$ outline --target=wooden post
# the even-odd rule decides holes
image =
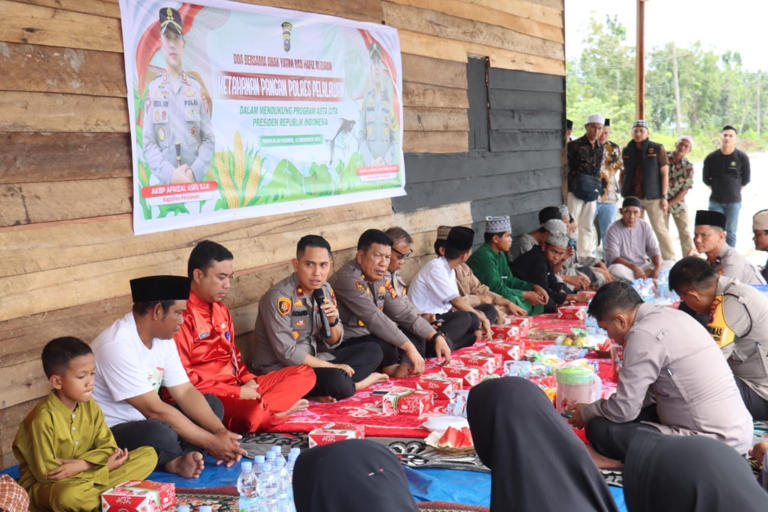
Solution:
[[[645,79],[644,74],[645,70],[644,63],[645,54],[644,45],[644,7],[645,0],[637,0],[637,27],[636,50],[636,119],[645,119],[644,109]]]

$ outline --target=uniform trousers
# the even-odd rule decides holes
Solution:
[[[736,382],[746,407],[755,421],[763,421],[768,420],[768,401],[759,395],[741,379],[737,377],[735,377]]]
[[[609,458],[624,461],[631,442],[639,430],[647,430],[658,432],[653,426],[639,422],[644,421],[660,422],[655,405],[651,405],[642,409],[638,417],[633,421],[622,423],[617,423],[601,417],[592,418],[587,425],[585,431],[587,439],[597,452]]]
[[[266,429],[282,422],[284,418],[275,415],[287,410],[303,397],[314,387],[316,379],[315,374],[312,368],[306,365],[295,365],[273,371],[255,378],[258,385],[257,391],[261,396],[261,400],[246,400],[234,397],[218,396],[224,406],[224,414],[223,423],[229,430],[239,433],[253,432]]]
[[[661,251],[663,260],[668,260],[675,261],[675,252],[669,232],[667,228],[667,217],[660,204],[661,199],[641,199],[642,206],[647,213],[648,219],[658,240],[659,247]]]
[[[360,381],[367,377],[379,367],[383,358],[382,350],[378,342],[361,340],[357,341],[351,340],[341,344],[331,352],[335,356],[331,362],[337,364],[347,364],[355,371],[351,378],[342,370],[334,368],[313,368],[316,378],[316,382],[313,388],[309,391],[308,396],[330,396],[337,399],[343,399],[351,396],[356,392],[355,383]]]
[[[129,450],[133,450],[141,446],[152,446],[157,453],[157,464],[156,469],[163,470],[167,463],[185,453],[195,451],[204,452],[204,450],[184,440],[166,423],[159,420],[148,419],[137,421],[127,422],[112,426],[111,430],[118,446]],[[213,411],[219,419],[223,418],[224,408],[221,402],[216,396],[205,393],[204,397]],[[173,406],[180,409],[177,405]]]
[[[151,446],[141,446],[129,452],[127,460],[119,467],[108,472],[108,482],[96,483],[93,479],[79,477],[78,475],[48,484],[36,485],[31,489],[30,497],[34,509],[60,511],[86,511],[101,510],[101,502],[100,495],[108,489],[129,480],[143,480],[153,471],[157,462],[157,455]],[[124,446],[118,442],[118,446]],[[92,473],[88,471],[83,473]]]

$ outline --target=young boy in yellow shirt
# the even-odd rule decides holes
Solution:
[[[43,368],[52,388],[51,393],[28,414],[18,431],[13,444],[14,454],[19,462],[20,477],[19,482],[29,493],[31,511],[43,510],[92,511],[100,509],[100,494],[107,489],[128,480],[141,480],[151,473],[157,462],[157,455],[152,447],[141,447],[131,452],[118,448],[111,431],[104,420],[102,411],[91,397],[95,372],[95,359],[89,346],[78,338],[64,337],[52,340],[44,347],[42,355]]]

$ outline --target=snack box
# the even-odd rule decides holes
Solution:
[[[418,390],[430,391],[434,393],[436,399],[449,399],[453,391],[463,389],[463,382],[461,378],[448,377],[443,375],[435,374],[421,376],[416,384]]]
[[[587,306],[582,305],[580,306],[559,306],[557,314],[557,318],[562,319],[574,320],[578,320],[585,321],[587,316]]]
[[[387,415],[398,414],[421,415],[434,407],[434,395],[432,391],[418,390],[402,387],[393,387],[387,394],[382,397],[382,407],[383,413]]]
[[[523,351],[521,345],[517,344],[504,343],[491,341],[486,344],[485,353],[489,352],[502,355],[502,361],[514,360],[518,360],[522,358],[524,352]]]
[[[521,337],[520,333],[520,329],[518,326],[506,325],[491,325],[492,339],[495,340],[510,342],[518,341]]]
[[[519,316],[507,315],[505,318],[505,325],[512,326],[516,326],[521,330],[521,335],[525,335],[532,326],[532,322],[531,317],[523,317]]]
[[[489,375],[494,373],[501,368],[503,359],[502,354],[492,353],[475,353],[458,356],[458,359],[463,362],[464,366],[471,367],[477,367],[481,369],[481,373]]]
[[[465,388],[469,388],[477,384],[481,381],[481,370],[476,367],[468,367],[463,365],[460,361],[452,360],[449,364],[442,367],[442,372],[447,376],[461,378]]]
[[[466,417],[467,415],[466,410],[469,390],[457,390],[452,393],[449,403],[445,410],[445,415]]]
[[[176,503],[175,483],[131,480],[103,492],[101,496],[101,507],[103,512],[111,511],[120,512],[159,512],[172,506]]]
[[[309,432],[308,436],[310,448],[321,445],[325,445],[348,439],[365,439],[365,426],[347,423],[328,423]]]

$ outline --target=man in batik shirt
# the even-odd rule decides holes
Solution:
[[[693,139],[688,135],[682,135],[678,141],[674,152],[668,152],[668,159],[670,163],[668,192],[667,196],[669,208],[667,218],[668,225],[670,213],[674,220],[678,230],[683,257],[694,254],[694,250],[685,198],[686,194],[693,187],[693,166],[686,156],[692,149]]]
[[[610,119],[606,118],[603,130],[598,140],[603,144],[603,160],[600,171],[602,191],[597,203],[596,216],[598,222],[600,237],[600,241],[604,243],[606,233],[608,228],[617,218],[619,193],[618,178],[623,170],[622,148],[617,144],[609,140],[610,132]]]

